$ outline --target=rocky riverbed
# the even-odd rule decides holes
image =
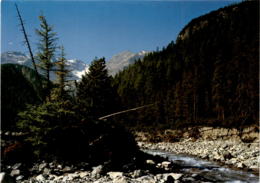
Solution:
[[[157,162],[151,159],[147,159],[145,162],[146,166],[141,169],[138,169],[130,171],[106,171],[106,165],[101,165],[89,168],[87,164],[81,164],[82,168],[73,166],[66,166],[61,164],[53,163],[55,162],[47,163],[48,162],[35,163],[33,167],[29,170],[30,176],[26,175],[23,169],[23,164],[17,163],[11,166],[8,166],[6,171],[0,173],[0,182],[5,182],[13,183],[11,182],[26,183],[40,182],[43,183],[72,183],[76,182],[81,183],[134,183],[166,183],[181,182],[191,180],[191,179],[196,182],[203,182],[203,178],[199,176],[193,178],[192,179],[192,174],[186,173],[181,173],[176,168],[172,162],[167,161]]]
[[[240,141],[228,140],[204,140],[202,139],[195,141],[190,138],[179,142],[172,143],[166,142],[154,143],[142,142],[138,142],[139,147],[143,149],[156,150],[160,150],[177,154],[186,154],[195,156],[213,161],[217,161],[222,163],[228,165],[242,169],[247,169],[252,170],[258,172],[259,168],[259,162],[260,158],[259,149],[259,142],[251,143],[244,143]]]
[[[150,156],[144,156],[140,159],[142,162],[134,160],[132,165],[127,165],[121,169],[114,170],[109,167],[107,163],[94,166],[88,164],[88,163],[66,164],[55,162],[49,162],[41,161],[28,165],[18,162],[11,164],[1,165],[0,182],[6,181],[10,183],[14,182],[23,183],[31,183],[35,182],[50,183],[77,182],[92,183],[160,183],[183,182],[216,182],[221,181],[225,176],[226,182],[258,182],[258,176],[251,174],[259,171],[259,144],[258,139],[251,143],[246,143],[238,140],[230,139],[208,139],[200,138],[196,140],[189,138],[184,138],[178,142],[161,142],[153,143],[141,141],[138,142],[139,147],[148,153],[168,158],[168,160],[163,158],[154,158]],[[235,171],[219,165],[223,164],[241,169],[242,171]],[[208,162],[195,158],[197,157],[208,160]],[[219,164],[211,163],[215,161]]]

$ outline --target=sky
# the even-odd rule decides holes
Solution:
[[[192,19],[222,7],[238,2],[239,0],[226,1],[222,0],[200,1],[150,1],[146,0],[142,1],[83,1],[53,0],[46,1],[36,0],[32,1],[26,0],[5,0],[1,2],[1,52],[12,51],[19,51],[28,54],[28,50],[23,43],[24,38],[20,30],[19,23],[14,4],[17,3],[21,14],[25,22],[25,29],[30,36],[29,39],[34,53],[37,53],[37,43],[39,39],[35,33],[35,29],[39,27],[39,21],[38,16],[42,14],[45,15],[47,20],[57,34],[58,40],[57,45],[64,45],[67,59],[80,59],[89,64],[95,57],[105,57],[107,61],[114,55],[124,51],[138,52],[143,50],[148,51],[153,51],[167,46],[171,41],[175,41],[178,34],[186,24],[190,22]]]

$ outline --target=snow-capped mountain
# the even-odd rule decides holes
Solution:
[[[1,54],[1,64],[9,63],[18,64],[23,64],[29,60],[29,57],[24,54],[20,52],[14,52],[8,51],[10,52],[5,52]]]
[[[27,66],[33,68],[32,65],[32,63],[30,57],[20,52],[16,52],[8,51],[10,52],[5,52],[1,54],[1,64],[10,63],[15,64],[19,64]],[[75,59],[72,59],[68,60],[68,69],[72,72],[70,80],[79,80],[84,73],[88,70],[88,65],[82,61],[80,60]],[[51,73],[51,80],[55,80],[55,74],[53,73]]]
[[[144,59],[142,58],[150,52],[142,51],[138,53],[133,53],[129,51],[125,51],[113,56],[107,63],[108,74],[113,76],[117,73],[125,68],[129,65],[134,63],[135,61],[139,59]],[[24,54],[20,52],[10,51],[1,54],[1,64],[11,63],[14,64],[19,64],[27,66],[33,68],[32,62],[29,56]],[[89,65],[80,60],[76,59],[69,59],[67,63],[68,65],[68,69],[71,70],[71,76],[70,80],[77,80],[81,79],[82,75],[86,72],[88,71]],[[54,73],[50,73],[51,80],[55,80],[56,78]]]
[[[138,53],[133,53],[129,51],[125,51],[113,56],[107,63],[108,73],[113,76],[117,73],[125,68],[129,65],[134,63],[136,60],[140,59],[142,60],[144,56],[148,54],[150,52],[142,51]]]

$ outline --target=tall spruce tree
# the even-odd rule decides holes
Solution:
[[[83,75],[82,80],[78,83],[77,90],[77,99],[80,106],[80,109],[83,113],[89,115],[85,117],[91,118],[95,118],[94,119],[110,113],[113,112],[114,108],[116,105],[116,96],[114,91],[111,85],[111,77],[108,76],[108,72],[106,68],[105,60],[104,58],[98,59],[96,58],[91,64],[89,68],[89,71]]]
[[[39,66],[43,71],[45,73],[43,73],[47,80],[47,82],[45,86],[45,94],[49,99],[50,95],[51,84],[50,79],[50,71],[52,70],[53,64],[53,58],[55,54],[56,47],[56,43],[55,43],[57,39],[56,34],[57,33],[53,32],[53,27],[48,24],[46,20],[45,16],[41,15],[40,17],[39,15],[40,25],[40,29],[36,29],[36,33],[39,37],[38,52],[37,57],[39,61]]]

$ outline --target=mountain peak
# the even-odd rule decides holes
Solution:
[[[137,53],[135,53],[128,51],[124,51],[115,55],[107,62],[107,66],[109,74],[113,76],[117,73],[125,68],[129,65],[134,63],[135,61],[139,59],[143,59],[144,56],[150,52],[145,51],[141,51]]]
[[[1,64],[5,64],[7,63],[24,65],[28,67],[33,68],[31,60],[29,56],[27,56],[23,53],[15,51],[8,51],[1,54]],[[72,71],[72,75],[71,79],[74,80],[79,80],[84,73],[88,70],[88,65],[82,61],[77,59],[68,59],[68,69]],[[55,80],[56,78],[55,74],[52,71],[51,76],[51,80]]]

